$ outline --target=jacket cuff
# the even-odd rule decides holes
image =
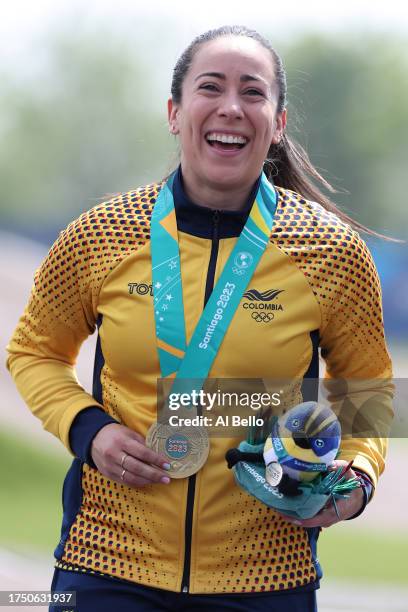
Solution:
[[[94,437],[105,425],[118,422],[98,407],[89,407],[79,412],[72,423],[69,434],[70,446],[75,456],[79,458],[90,466],[96,468],[91,456],[91,445]]]
[[[362,514],[371,498],[373,494],[374,487],[372,482],[369,476],[363,472],[355,468],[352,469],[356,474],[360,482],[364,497],[362,507],[352,516],[345,520],[351,520],[356,518]]]

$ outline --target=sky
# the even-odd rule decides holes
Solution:
[[[345,0],[341,2],[329,2],[322,0],[295,1],[291,0],[276,2],[272,0],[219,0],[187,1],[149,0],[86,0],[13,0],[13,2],[2,2],[0,10],[0,58],[18,60],[36,37],[62,23],[73,21],[77,27],[96,27],[100,24],[107,24],[113,29],[118,29],[133,36],[146,36],[146,30],[152,43],[160,46],[164,23],[169,37],[174,32],[174,40],[182,47],[199,32],[227,23],[243,24],[272,33],[276,31],[279,38],[290,37],[303,30],[308,29],[329,32],[362,29],[366,32],[373,31],[408,34],[408,6],[399,0]]]
[[[341,33],[345,35],[363,33],[384,33],[388,36],[398,36],[403,42],[408,36],[408,6],[398,0],[344,0],[340,2],[329,2],[325,0],[286,0],[278,2],[271,0],[178,0],[40,0],[14,0],[10,2],[2,1],[0,11],[0,75],[10,75],[18,80],[35,79],[48,55],[43,53],[52,34],[61,30],[91,33],[107,32],[106,39],[119,40],[133,44],[137,53],[148,53],[152,64],[158,68],[154,71],[155,89],[159,94],[158,104],[162,104],[162,98],[168,95],[168,76],[182,51],[196,35],[210,28],[228,24],[239,24],[257,29],[268,38],[279,52],[281,46],[307,31],[329,35]]]

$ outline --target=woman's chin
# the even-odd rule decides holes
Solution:
[[[223,168],[218,167],[213,169],[209,169],[206,175],[208,182],[214,189],[218,187],[220,190],[231,189],[237,190],[237,188],[250,188],[256,180],[258,175],[252,178],[245,175],[241,168],[234,167],[230,168],[222,167]]]

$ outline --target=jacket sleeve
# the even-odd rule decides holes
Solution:
[[[353,460],[353,466],[369,476],[375,488],[379,475],[383,472],[389,432],[393,413],[392,406],[393,389],[391,361],[385,344],[381,297],[381,288],[377,272],[369,250],[358,234],[350,231],[341,258],[342,267],[334,284],[336,292],[324,326],[321,332],[321,353],[326,362],[326,375],[325,386],[328,391],[328,397],[342,425],[342,441],[340,449],[340,458],[349,461]]]
[[[104,408],[79,385],[74,368],[79,349],[84,340],[95,330],[97,289],[93,283],[90,250],[83,229],[83,221],[81,217],[62,232],[37,272],[29,301],[7,348],[9,354],[7,365],[21,395],[35,416],[41,420],[44,428],[59,438],[70,451],[70,426],[79,412],[89,407]]]

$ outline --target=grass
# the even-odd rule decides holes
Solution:
[[[318,552],[325,577],[340,580],[380,583],[392,583],[407,586],[408,582],[407,571],[407,565],[408,533],[400,534],[393,532],[385,533],[359,529],[350,526],[345,522],[323,531],[319,539]]]
[[[69,455],[65,458],[34,446],[25,438],[9,434],[2,431],[0,435],[0,488],[1,494],[0,519],[0,542],[4,545],[17,549],[35,549],[49,553],[58,543],[62,516],[62,483],[71,460]]]
[[[0,543],[15,550],[27,550],[50,554],[59,540],[62,512],[61,496],[63,479],[71,461],[69,454],[65,458],[32,445],[24,438],[0,431],[0,480],[1,502]],[[325,577],[341,580],[360,580],[364,582],[393,583],[403,585],[407,585],[406,564],[406,551],[408,547],[408,534],[398,534],[394,532],[377,532],[358,529],[350,524],[343,523],[328,529],[324,530],[319,540],[319,558],[322,565]]]

